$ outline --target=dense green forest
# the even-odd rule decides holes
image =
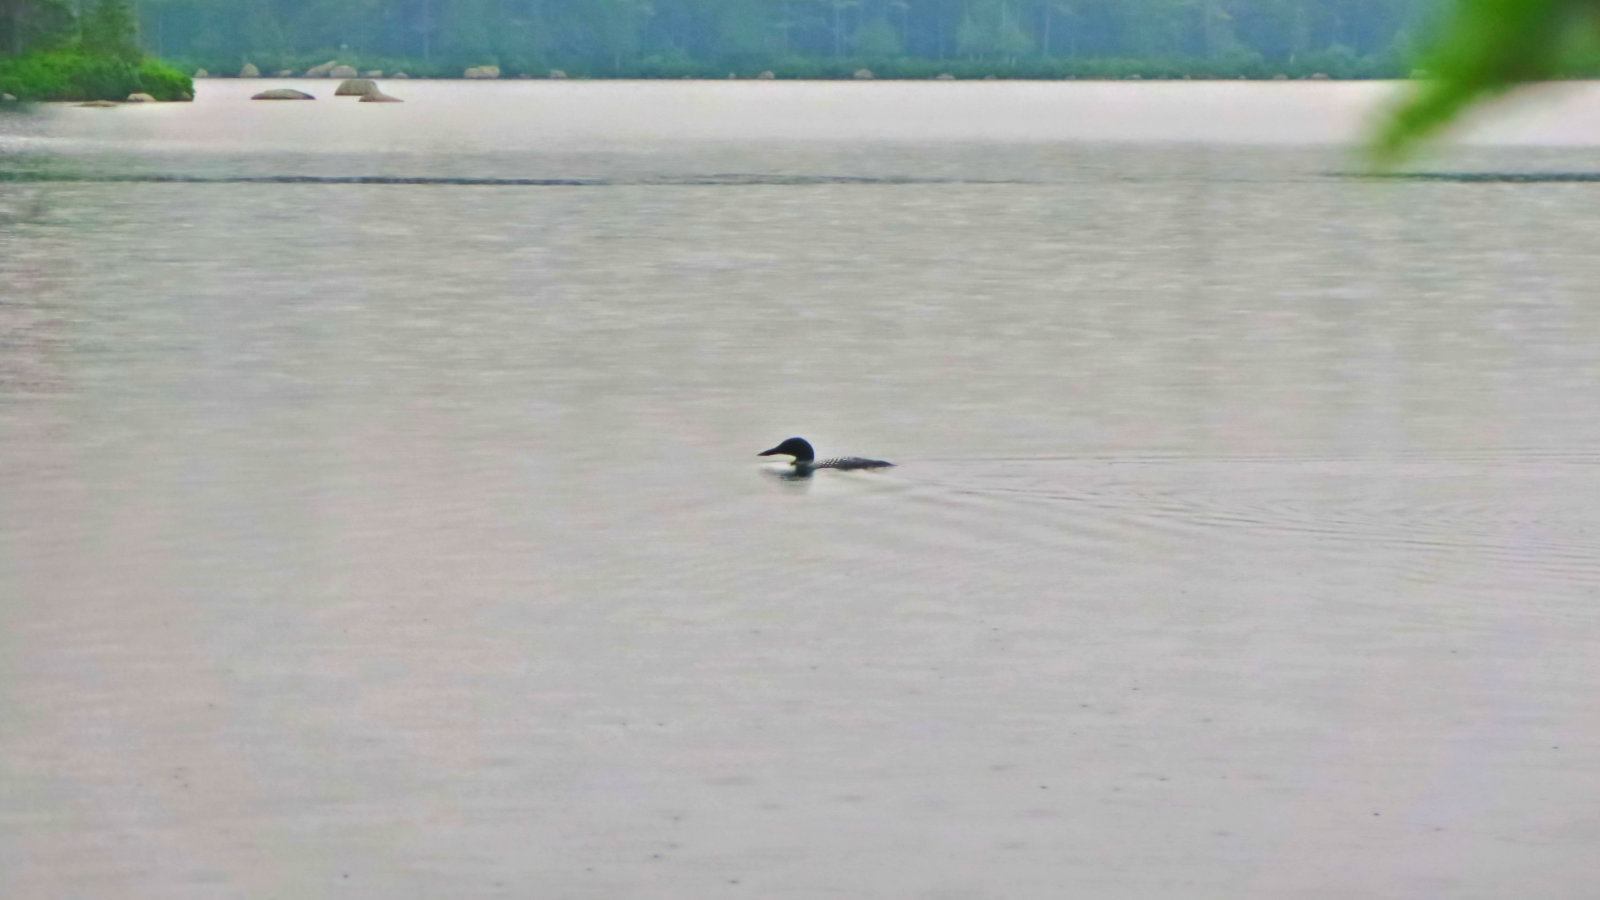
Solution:
[[[590,76],[752,73],[770,67],[781,76],[848,74],[856,65],[870,65],[881,75],[987,71],[1003,75],[1142,74],[1153,76],[1326,71],[1334,77],[1404,73],[1414,40],[1440,6],[1439,0],[140,0],[142,44],[158,55],[233,73],[246,61],[265,69],[296,68],[336,57],[363,67],[406,64],[414,74],[458,74],[465,65],[498,64],[510,74],[559,68]]]
[[[146,59],[139,42],[138,20],[129,0],[0,0],[0,94],[25,100],[125,100],[137,93],[159,100],[191,100],[193,87],[190,78],[154,60]]]

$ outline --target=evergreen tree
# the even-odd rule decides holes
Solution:
[[[903,51],[899,35],[887,21],[880,19],[867,23],[857,30],[853,43],[856,54],[869,59],[888,59],[901,56]]]
[[[451,0],[440,5],[439,39],[441,52],[448,60],[465,65],[480,65],[493,61],[488,25],[491,20],[487,4],[482,0]]]
[[[0,53],[20,54],[30,50],[54,48],[70,40],[75,30],[75,21],[70,8],[64,0],[0,0]]]
[[[128,0],[94,0],[93,5],[86,10],[81,21],[82,42],[85,49],[91,53],[118,57],[130,63],[138,63],[143,55],[139,46],[134,15]]]

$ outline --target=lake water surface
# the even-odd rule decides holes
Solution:
[[[1600,171],[1600,89],[1568,87],[1481,123],[1428,171],[1490,173],[1487,183],[1345,178],[1362,123],[1393,89],[1381,84],[381,83],[405,105],[360,105],[315,82],[316,103],[247,103],[268,82],[203,81],[197,103],[98,110],[61,106],[0,119],[0,670],[0,895],[9,898],[1310,898],[1584,898],[1600,875],[1600,272],[1595,239],[1600,186],[1564,177]],[[897,468],[785,481],[754,454],[795,433],[829,453],[888,457]]]

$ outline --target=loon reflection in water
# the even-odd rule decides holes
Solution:
[[[775,447],[759,453],[758,456],[786,455],[793,457],[793,474],[799,476],[807,476],[817,469],[837,469],[844,470],[891,468],[894,464],[887,461],[857,457],[841,457],[817,461],[811,444],[803,438],[793,437],[784,441]]]

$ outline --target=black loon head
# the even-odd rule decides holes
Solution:
[[[791,437],[775,447],[759,453],[758,456],[788,455],[793,457],[797,464],[813,462],[815,458],[814,450],[808,441],[799,437]]]
[[[879,469],[893,467],[892,463],[882,460],[859,457],[837,457],[817,462],[812,445],[802,438],[793,437],[784,441],[777,446],[757,454],[761,456],[786,455],[793,457],[794,474],[805,476],[815,469],[836,469],[840,470]]]

